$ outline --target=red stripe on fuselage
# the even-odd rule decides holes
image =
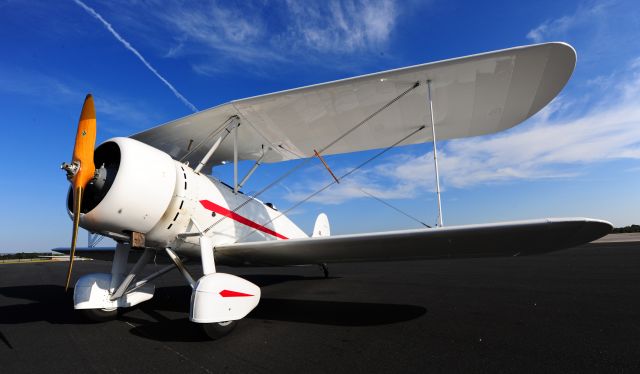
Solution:
[[[287,240],[288,238],[268,228],[250,220],[238,214],[223,207],[208,200],[201,200],[200,202],[204,208],[232,219],[240,223],[263,232],[281,239]]]

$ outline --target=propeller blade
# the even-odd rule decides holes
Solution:
[[[69,263],[66,280],[65,287],[65,292],[68,291],[69,286],[74,262],[77,240],[77,237],[79,226],[83,188],[82,187],[78,187],[74,189],[73,229],[72,234],[72,238],[70,254]]]
[[[73,178],[72,183],[75,191],[78,186],[85,188],[88,183],[93,179],[95,174],[94,153],[96,138],[96,119],[94,102],[91,94],[87,94],[82,109],[81,115],[79,120],[73,154],[73,163],[78,165],[79,169]]]
[[[72,164],[66,164],[62,166],[68,173],[72,185],[73,197],[73,226],[71,248],[65,287],[65,292],[69,288],[75,255],[82,203],[83,192],[88,183],[95,177],[94,151],[96,138],[96,119],[94,102],[91,94],[87,94],[82,109],[79,121],[78,126],[72,159]]]

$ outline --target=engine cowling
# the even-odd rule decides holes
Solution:
[[[176,162],[167,154],[157,149],[133,139],[120,137],[108,140],[96,149],[94,158],[98,177],[86,187],[80,225],[89,231],[125,234],[132,231],[146,233],[159,222],[171,201],[175,189],[176,175]],[[72,199],[68,198],[67,207],[71,215]]]

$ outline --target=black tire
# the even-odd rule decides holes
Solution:
[[[220,322],[216,323],[206,323],[202,324],[203,329],[205,333],[210,339],[215,340],[223,337],[231,332],[237,325],[237,321],[233,320],[233,321]]]
[[[116,318],[118,313],[118,309],[79,309],[80,313],[87,319],[91,321],[98,322],[103,322],[112,320]]]

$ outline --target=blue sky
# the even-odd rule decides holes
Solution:
[[[544,41],[566,41],[576,48],[579,60],[574,75],[559,97],[535,117],[509,131],[489,136],[439,143],[445,225],[563,216],[584,216],[606,219],[618,226],[640,223],[640,9],[634,1],[538,1],[527,4],[510,1],[481,2],[441,1],[213,1],[32,1],[0,0],[0,86],[5,174],[0,183],[5,214],[0,218],[0,251],[41,250],[68,245],[71,225],[64,206],[68,184],[58,164],[69,160],[80,108],[86,92],[95,94],[100,142],[115,136],[125,136],[191,113],[193,108],[204,109],[233,99],[415,64]],[[364,189],[429,224],[436,222],[431,147],[427,144],[397,148],[316,199],[291,212],[291,218],[309,232],[318,212],[329,214],[333,234],[420,227],[419,224],[365,195]],[[321,165],[312,163],[263,196],[284,210],[331,180]],[[244,188],[246,192],[256,191],[292,166],[286,163],[262,167]],[[372,151],[326,158],[335,170],[343,173],[373,155]],[[220,167],[213,174],[229,182],[229,167]]]

